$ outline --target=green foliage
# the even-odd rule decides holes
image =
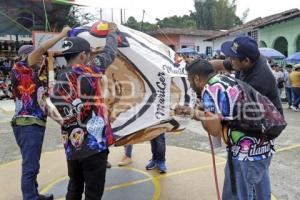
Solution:
[[[249,9],[246,10],[243,14],[242,19],[235,15],[236,9],[236,0],[194,0],[195,12],[190,12],[190,15],[179,16],[175,15],[161,19],[156,19],[157,23],[153,24],[146,22],[144,22],[142,31],[151,31],[156,30],[158,25],[161,28],[182,28],[197,29],[216,30],[229,29],[234,27],[234,26],[242,24],[248,15]],[[137,21],[134,17],[129,17],[125,25],[137,30],[141,30],[142,23]]]
[[[196,28],[196,23],[190,16],[186,15],[182,16],[183,17],[179,16],[175,15],[176,16],[167,17],[161,20],[157,18],[157,25],[159,25],[159,27],[164,28],[168,27],[169,28]]]
[[[223,29],[229,29],[237,25],[238,25],[242,24],[242,20],[235,14],[236,10],[236,0],[228,1],[230,0],[195,0],[194,5],[195,5],[195,9],[196,11],[191,13],[191,17],[195,20],[197,24],[197,28],[206,29],[216,30]],[[243,12],[243,18],[244,20],[247,16],[248,11]]]
[[[88,23],[94,20],[95,20],[95,18],[91,13],[87,13],[82,7],[76,6],[72,6],[69,11],[69,13],[67,17],[67,24],[71,27],[75,27],[83,25]]]
[[[134,17],[131,16],[131,18],[130,16],[125,24],[127,26],[133,29],[138,30],[140,29],[140,23],[138,22],[137,21]]]
[[[157,25],[156,24],[152,24],[148,22],[144,22],[143,26],[143,30],[141,31],[145,32],[149,32],[153,31],[157,29]]]
[[[156,24],[152,24],[148,22],[143,22],[143,25],[142,24],[142,22],[138,22],[134,17],[130,16],[125,24],[125,25],[133,29],[137,30],[141,30],[142,27],[144,32],[148,32],[152,31],[157,30],[158,27],[163,28],[189,28],[196,29],[196,23],[191,17],[187,15],[182,16],[178,16],[174,15],[176,16],[167,17],[161,20],[157,18],[157,22]]]
[[[143,27],[143,30],[141,31],[147,32],[152,31],[157,29],[157,25],[156,24],[152,24],[148,22],[143,22],[143,24],[142,26],[142,22],[137,22],[137,20],[133,17],[131,15],[131,18],[130,16],[125,24],[127,26],[133,29],[137,30],[141,30]]]

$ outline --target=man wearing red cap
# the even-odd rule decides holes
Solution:
[[[43,77],[44,70],[39,67],[40,62],[44,53],[62,38],[65,37],[70,29],[69,27],[65,27],[60,34],[45,42],[36,49],[31,45],[25,45],[20,48],[18,52],[18,56],[20,60],[16,63],[11,72],[13,94],[16,106],[15,110],[15,114],[12,120],[12,126],[16,141],[20,149],[22,157],[22,176],[21,185],[23,197],[23,200],[49,200],[53,199],[53,195],[40,195],[38,191],[37,175],[38,175],[40,166],[39,163],[45,130],[46,120],[46,114],[45,105],[42,99],[44,93],[47,86],[47,82]]]

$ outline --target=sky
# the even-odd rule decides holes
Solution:
[[[143,9],[145,12],[144,21],[155,23],[157,18],[161,19],[168,16],[189,14],[190,9],[194,11],[194,0],[75,0],[78,2],[89,6],[88,10],[95,15],[100,18],[100,8],[102,8],[102,19],[110,21],[120,22],[120,8],[125,9],[125,15],[126,19],[130,16],[134,16],[138,21],[142,20]],[[249,21],[258,17],[262,17],[270,15],[284,11],[289,9],[296,8],[300,9],[300,0],[237,0],[237,10],[236,14],[241,17],[244,11],[248,8],[250,9],[246,21]],[[112,8],[114,8],[112,13]]]

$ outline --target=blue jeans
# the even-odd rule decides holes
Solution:
[[[151,146],[152,156],[152,160],[161,161],[165,161],[166,144],[165,143],[165,135],[164,133],[151,140]]]
[[[126,156],[131,158],[132,157],[132,153],[133,145],[126,145],[124,146],[125,152],[125,154]]]
[[[23,196],[23,200],[39,200],[38,193],[38,189],[37,176],[39,172],[40,165],[39,162],[41,154],[42,147],[45,130],[45,127],[40,126],[36,125],[30,125],[26,126],[13,126],[13,130],[17,144],[19,146],[22,157],[22,168],[21,187]]]
[[[296,87],[293,87],[292,90],[294,97],[293,105],[298,108],[298,107],[300,103],[300,88]]]
[[[223,189],[222,199],[225,200],[271,200],[271,190],[269,174],[269,168],[272,157],[269,157],[268,159],[257,161],[246,161],[232,160],[234,169],[236,190],[236,195],[232,194],[231,183],[229,165],[227,160],[225,170],[225,177]]]
[[[288,102],[289,106],[292,106],[293,100],[293,95],[292,88],[291,87],[287,87],[285,88],[286,94],[286,95]]]

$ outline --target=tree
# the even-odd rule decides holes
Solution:
[[[200,1],[195,0],[194,4],[196,12],[193,13],[192,11],[191,16],[196,22],[197,26],[197,28],[208,29],[215,29],[214,19],[216,14],[216,0],[204,0]]]
[[[157,25],[156,24],[152,24],[148,22],[144,22],[143,25],[143,30],[141,31],[145,32],[149,32],[153,31],[157,29]]]
[[[135,18],[131,16],[131,17],[128,18],[126,23],[124,24],[127,26],[133,29],[138,30],[140,29],[140,25],[139,24]]]
[[[71,27],[74,27],[83,25],[88,23],[94,20],[95,20],[95,18],[91,13],[87,13],[82,7],[76,6],[72,6],[70,9],[69,13],[66,19],[67,20],[67,24]]]
[[[201,29],[212,30],[229,29],[235,26],[242,24],[248,15],[249,9],[246,10],[243,14],[242,19],[235,15],[236,9],[236,0],[194,0],[195,12],[190,12],[190,15],[179,16],[175,15],[170,17],[166,17],[162,19],[156,19],[157,23],[153,24],[146,22],[143,23],[143,30],[144,32],[156,30],[157,27],[166,28],[178,28]],[[141,22],[139,22],[133,17],[129,17],[125,25],[137,30],[141,30]]]
[[[179,16],[176,15],[174,16],[164,18],[161,20],[157,18],[156,17],[157,23],[158,26],[159,24],[159,27],[164,28],[168,27],[169,28],[196,28],[196,22],[190,16],[186,15],[182,16],[183,17]]]
[[[191,12],[191,17],[196,21],[197,27],[197,28],[206,29],[216,30],[221,29],[229,29],[237,25],[238,25],[242,24],[242,20],[235,14],[236,10],[236,0],[230,0],[232,1],[226,0],[195,0],[194,4],[196,12]],[[244,14],[243,18],[245,19],[247,16],[247,12],[249,11],[245,11]]]
[[[133,29],[141,31],[141,30],[142,22],[137,22],[137,20],[133,17],[132,16],[128,18],[126,23],[124,24],[127,26]],[[156,24],[152,24],[148,22],[143,22],[143,30],[142,30],[143,32],[147,32],[152,31],[157,29],[157,25]]]

